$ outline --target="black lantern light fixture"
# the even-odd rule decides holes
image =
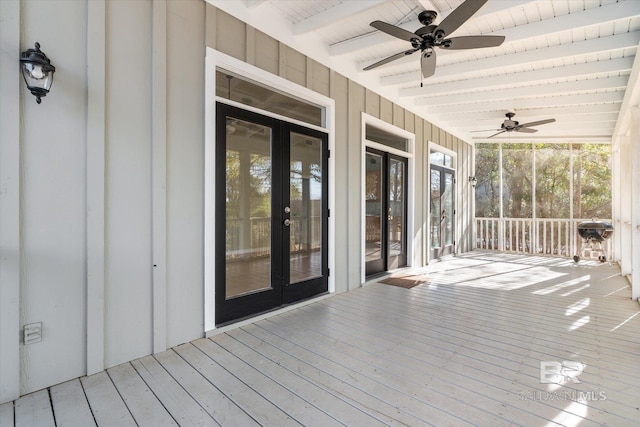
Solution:
[[[474,176],[469,176],[468,179],[469,183],[470,181],[471,186],[475,188],[477,183],[477,178]]]
[[[40,44],[36,41],[34,49],[29,49],[21,53],[20,61],[23,75],[27,87],[36,98],[36,102],[40,105],[42,97],[46,96],[50,89],[52,84],[55,67],[51,64],[49,58],[40,49]]]

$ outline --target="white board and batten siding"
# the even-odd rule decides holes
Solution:
[[[362,111],[416,135],[415,192],[423,193],[428,140],[465,155],[466,144],[395,104],[255,28],[201,0],[129,2],[52,0],[48,2],[1,2],[2,36],[13,48],[2,52],[3,102],[0,175],[8,191],[1,194],[0,218],[3,231],[0,239],[15,251],[15,257],[2,257],[0,272],[3,282],[1,305],[2,402],[174,346],[203,336],[205,305],[214,301],[204,301],[204,232],[205,46],[218,51],[330,98],[335,104],[335,121],[331,130],[336,143],[332,156],[335,172],[330,193],[334,201],[331,249],[335,263],[331,273],[338,293],[360,286],[360,196],[361,117]],[[5,81],[5,71],[13,67],[20,51],[31,47],[37,40],[57,68],[51,93],[38,106],[16,73]],[[412,247],[416,264],[424,263],[425,219],[428,215],[423,196],[416,196],[414,203],[414,239],[423,239]],[[43,322],[43,341],[25,346],[16,339],[15,329],[34,322]],[[4,231],[18,224],[22,237]],[[3,108],[14,101],[18,99],[19,109]],[[23,148],[11,145],[18,138]],[[459,201],[468,195],[459,192]]]

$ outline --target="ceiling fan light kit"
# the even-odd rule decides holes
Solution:
[[[391,24],[378,20],[370,23],[371,26],[392,36],[409,42],[413,48],[408,50],[392,55],[364,68],[365,71],[373,69],[420,50],[421,54],[421,71],[424,78],[430,77],[435,73],[436,65],[436,56],[435,47],[451,50],[471,49],[500,46],[505,41],[505,36],[485,35],[465,36],[449,38],[450,34],[454,32],[484,5],[489,0],[467,0],[454,10],[439,24],[432,24],[437,16],[437,12],[429,10],[421,12],[417,18],[424,25],[413,33]]]

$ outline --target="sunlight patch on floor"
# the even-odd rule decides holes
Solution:
[[[586,284],[580,287],[569,291],[565,293],[560,295],[560,296],[565,297],[577,292],[578,292],[590,287],[592,285],[588,284]]]
[[[565,316],[570,316],[582,310],[590,305],[590,298],[587,297],[574,303],[567,307],[567,309],[565,312]]]
[[[637,312],[610,330],[611,333],[621,327],[634,318],[640,314],[640,312]]]
[[[546,425],[550,427],[559,424],[568,427],[576,427],[587,418],[588,408],[585,402],[576,401],[572,402],[550,422]]]
[[[572,331],[576,330],[590,322],[590,317],[591,316],[587,315],[579,319],[574,322],[567,330]]]
[[[581,277],[551,286],[547,288],[538,290],[531,293],[538,295],[546,295],[565,288],[569,287],[574,286],[583,282],[590,280],[591,276],[590,275],[586,275]]]

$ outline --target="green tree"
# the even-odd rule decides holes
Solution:
[[[476,161],[475,176],[477,180],[475,194],[475,215],[478,217],[486,217],[490,218],[499,216],[499,187],[500,183],[499,144],[476,144]]]
[[[536,182],[536,217],[541,218],[568,218],[570,215],[570,152],[569,145],[565,144],[535,144]]]
[[[502,144],[503,188],[503,212],[506,217],[517,218],[530,218],[532,214],[532,152],[532,144]]]

